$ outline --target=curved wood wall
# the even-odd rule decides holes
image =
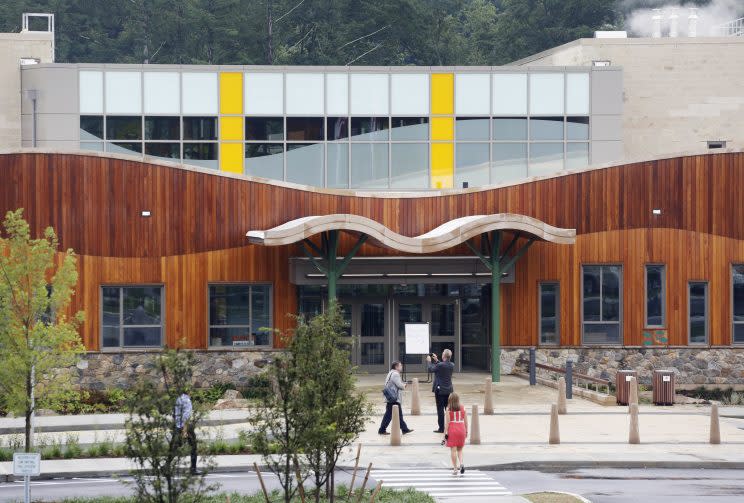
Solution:
[[[640,346],[643,328],[643,265],[648,262],[667,264],[667,314],[670,345],[686,344],[686,283],[690,280],[709,280],[711,345],[731,344],[731,263],[744,262],[744,199],[739,195],[744,181],[744,153],[690,156],[590,171],[479,192],[474,190],[434,197],[378,198],[313,192],[134,161],[72,154],[22,153],[0,155],[0,212],[22,207],[36,234],[49,224],[58,231],[63,248],[73,248],[80,256],[80,282],[74,304],[87,312],[83,335],[89,349],[98,350],[100,284],[161,283],[166,285],[166,332],[169,345],[185,338],[190,347],[206,347],[206,283],[224,281],[258,281],[274,283],[274,326],[288,329],[286,313],[296,311],[296,290],[288,282],[288,257],[300,254],[295,248],[269,249],[246,244],[247,230],[266,229],[301,216],[345,212],[376,219],[397,232],[411,236],[421,234],[448,220],[467,215],[504,212],[522,213],[559,227],[576,228],[578,236],[575,247],[537,243],[517,266],[517,283],[504,286],[504,345],[533,345],[537,343],[537,282],[557,279],[561,286],[561,340],[564,345],[580,345],[580,265],[586,263],[622,263],[624,267],[624,344]],[[367,245],[360,252],[367,256],[393,253]],[[467,254],[465,247],[447,251],[451,254]],[[150,219],[139,216],[144,209],[152,211]],[[663,210],[659,217],[652,214],[654,207]]]

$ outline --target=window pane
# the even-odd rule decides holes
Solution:
[[[211,285],[209,288],[209,322],[210,326],[219,325],[244,325],[247,327],[250,323],[249,309],[250,285]]]
[[[271,332],[261,329],[271,329],[271,310],[270,287],[267,285],[253,285],[251,289],[252,317],[252,333],[257,345],[271,345]]]
[[[141,91],[141,72],[115,72],[107,71],[105,75],[106,114],[142,114]]]
[[[480,115],[489,114],[490,75],[486,74],[455,74],[455,109],[457,114]]]
[[[283,98],[283,73],[246,73],[244,76],[244,109],[246,114],[269,114],[280,115],[284,113]]]
[[[300,117],[287,117],[287,141],[322,141],[324,138],[324,121],[322,117],[299,118]]]
[[[425,115],[429,113],[429,74],[393,74],[391,77],[391,114],[398,114]]]
[[[161,323],[161,287],[127,287],[123,289],[123,321],[124,325],[156,325]]]
[[[384,141],[388,140],[388,132],[389,126],[387,117],[367,117],[363,118],[352,118],[351,123],[351,131],[352,141]]]
[[[284,139],[283,117],[246,117],[245,121],[245,136],[246,140],[261,140],[280,141]]]
[[[385,325],[385,313],[384,304],[368,304],[366,303],[361,306],[361,337],[380,337],[384,335]]]
[[[529,176],[536,176],[554,173],[563,169],[563,143],[534,143],[530,145],[530,153]]]
[[[119,287],[102,287],[102,312],[103,314],[102,325],[120,325],[120,304]]]
[[[602,321],[620,321],[620,305],[621,299],[620,295],[621,275],[621,268],[618,266],[602,266]]]
[[[326,112],[330,115],[344,115],[348,114],[349,97],[348,94],[348,74],[326,74]]]
[[[523,115],[527,114],[527,74],[493,74],[492,105],[492,110],[493,114]]]
[[[182,112],[185,114],[201,114],[216,115],[218,112],[218,80],[217,73],[199,72],[185,72],[181,74],[183,98],[182,101]]]
[[[587,167],[589,164],[589,143],[566,143],[566,169],[579,169]]]
[[[124,328],[124,346],[161,346],[161,327],[138,327],[136,328]]]
[[[145,140],[180,140],[180,122],[179,117],[145,117]]]
[[[141,154],[142,152],[142,144],[138,142],[139,143],[123,142],[119,142],[115,143],[106,143],[106,151],[108,152],[124,154],[132,155]]]
[[[566,121],[566,136],[568,140],[589,140],[589,117],[567,117]]]
[[[218,168],[217,155],[217,143],[183,143],[183,155],[185,163],[214,169]]]
[[[169,159],[173,159],[180,160],[180,143],[145,143],[145,152],[147,155]]]
[[[733,286],[733,314],[735,322],[744,322],[744,265],[735,265],[733,268],[732,278]]]
[[[244,327],[210,327],[209,332],[209,343],[210,347],[239,347],[252,346],[256,345],[255,337],[252,335],[249,325]]]
[[[734,323],[733,342],[736,344],[740,344],[744,343],[744,324],[736,323],[735,325]]]
[[[365,365],[384,365],[385,361],[384,356],[384,343],[361,343],[361,359],[360,364]]]
[[[102,347],[120,347],[120,328],[117,324],[117,326],[103,326],[103,330]]]
[[[348,138],[348,131],[349,121],[347,117],[327,117],[327,136],[329,141],[334,140],[344,139]]]
[[[601,275],[599,266],[583,266],[583,321],[600,321],[600,312],[601,306],[600,301]]]
[[[527,166],[527,143],[495,143],[491,145],[492,152],[491,169],[491,183],[499,183],[526,178],[528,173]]]
[[[246,144],[246,157],[244,167],[246,175],[255,176],[279,180],[283,180],[284,163],[283,158],[283,153],[284,149],[283,144],[268,144],[264,143],[254,144],[249,144]]]
[[[180,106],[181,102],[180,95],[180,80],[179,73],[175,72],[144,72],[144,103],[145,113],[159,114],[166,113],[170,113],[177,114],[181,112]]]
[[[568,73],[566,77],[566,111],[570,114],[589,114],[589,96],[590,92],[589,77],[588,73]]]
[[[527,140],[527,118],[523,117],[508,118],[506,117],[493,118],[493,139],[498,141],[511,140]]]
[[[388,144],[353,144],[352,149],[351,184],[352,188],[362,188],[366,189],[375,188],[388,188]]]
[[[317,144],[288,144],[286,156],[287,158],[287,172],[286,181],[318,187],[323,187],[323,143]]]
[[[431,336],[454,337],[455,333],[455,304],[450,303],[446,304],[432,304],[431,309]]]
[[[663,298],[664,288],[664,265],[648,265],[646,268],[646,326],[664,326],[664,305],[665,299]]]
[[[545,117],[543,118],[530,118],[530,140],[564,140],[564,122],[563,117]]]
[[[558,285],[553,283],[544,283],[540,285],[540,344],[557,344],[559,341],[558,332],[559,328],[558,317]]]
[[[454,342],[432,342],[431,345],[432,352],[438,355],[441,360],[442,354],[445,349],[449,349],[452,353],[451,362],[455,363],[457,359],[458,355],[455,351]]]
[[[80,116],[80,140],[83,141],[99,140],[103,139],[103,116]]]
[[[469,118],[457,117],[455,124],[456,133],[455,138],[458,140],[489,140],[489,118]]]
[[[428,144],[392,144],[392,170],[391,187],[396,188],[428,188],[429,172],[429,158],[428,160],[429,151]]]
[[[138,140],[142,139],[142,125],[140,116],[108,116],[106,119],[106,138],[110,140]]]
[[[345,143],[327,143],[327,186],[335,188],[349,188],[349,146]]]
[[[553,73],[537,74],[530,74],[530,114],[564,114],[564,74],[558,73]]]
[[[475,143],[471,144],[456,143],[456,153],[455,182],[455,187],[461,187],[464,182],[468,182],[469,186],[480,186],[489,184],[489,143]]]
[[[689,322],[690,344],[703,344],[707,342],[707,320],[706,316],[707,300],[707,286],[705,283],[695,282],[689,284]]]
[[[472,297],[461,299],[461,336],[463,345],[470,344],[488,345],[490,343],[489,332],[487,327],[490,320],[487,316],[485,308],[490,298],[490,284],[487,291],[485,287],[480,291],[483,292],[482,297]],[[486,291],[489,297],[487,300],[486,296]]]
[[[388,96],[388,74],[372,73],[374,74],[351,74],[351,114],[385,115],[389,115]]]
[[[619,323],[600,323],[598,324],[592,323],[583,325],[584,332],[583,341],[586,344],[620,344],[620,327]]]
[[[393,141],[398,140],[406,141],[407,140],[427,140],[429,137],[428,117],[394,117],[392,121],[391,138]]]
[[[100,142],[81,142],[80,145],[80,149],[83,150],[95,151],[100,152],[104,151],[104,143]]]
[[[103,72],[97,71],[79,71],[79,108],[81,113],[88,113],[99,114],[103,113]]]
[[[198,140],[202,141],[207,140],[217,140],[217,117],[183,117],[183,136],[184,140]]]
[[[286,99],[287,114],[300,114],[323,115],[324,111],[324,75],[320,73],[288,73],[286,76],[286,90],[287,94]]]

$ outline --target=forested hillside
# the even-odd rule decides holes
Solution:
[[[590,36],[595,29],[613,29],[620,21],[619,0],[38,0],[1,0],[0,5],[0,32],[19,32],[22,12],[51,12],[56,14],[57,62],[173,63],[194,64],[391,65],[487,65],[502,64],[581,37]]]

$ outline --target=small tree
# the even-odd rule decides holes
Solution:
[[[85,350],[78,333],[78,328],[83,319],[81,312],[68,317],[67,313],[77,280],[76,259],[72,250],[68,250],[57,260],[58,239],[52,227],[45,228],[43,238],[31,239],[29,225],[23,218],[23,209],[7,212],[4,220],[5,238],[0,234],[0,393],[8,410],[25,416],[25,451],[30,452],[33,446],[32,421],[36,408],[56,408],[72,389],[72,374],[59,371],[74,365]]]
[[[298,390],[298,397],[307,417],[307,426],[303,435],[304,459],[316,486],[315,495],[316,502],[320,500],[322,486],[326,484],[329,501],[334,502],[334,472],[339,457],[343,450],[352,444],[364,430],[366,419],[371,410],[364,396],[356,391],[354,377],[348,351],[342,347],[345,323],[339,307],[334,302],[327,312],[316,316],[307,322],[300,319],[291,347],[295,357],[296,372],[303,377]]]
[[[189,497],[188,502],[200,502],[207,493],[217,488],[206,483],[206,470],[198,474],[191,474],[189,459],[189,446],[183,440],[176,426],[175,412],[177,399],[185,392],[190,392],[192,375],[193,353],[167,349],[155,360],[160,379],[156,381],[144,379],[139,382],[127,399],[127,410],[131,416],[126,423],[126,455],[133,460],[138,469],[132,473],[137,494],[137,501],[157,503],[175,503],[185,496]],[[195,425],[204,417],[204,410],[194,407],[190,422]]]

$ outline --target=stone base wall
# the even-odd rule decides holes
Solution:
[[[129,388],[139,379],[148,376],[152,377],[156,375],[155,360],[159,353],[155,352],[125,352],[121,353],[87,353],[77,365],[77,383],[81,389],[98,390],[113,388]],[[251,376],[260,373],[273,357],[276,351],[213,351],[195,351],[194,385],[199,388],[205,388],[217,383],[232,383],[237,386],[245,385]]]
[[[558,367],[564,367],[569,356],[574,362],[574,370],[579,373],[615,382],[616,374],[619,370],[637,370],[640,384],[651,384],[653,370],[671,369],[675,371],[677,385],[724,385],[744,384],[744,348],[718,348],[714,349],[700,348],[559,348],[552,349],[539,348],[536,352],[536,362]],[[504,348],[501,358],[502,373],[507,374],[516,371],[527,371],[529,362],[529,350],[525,348],[515,349]]]

